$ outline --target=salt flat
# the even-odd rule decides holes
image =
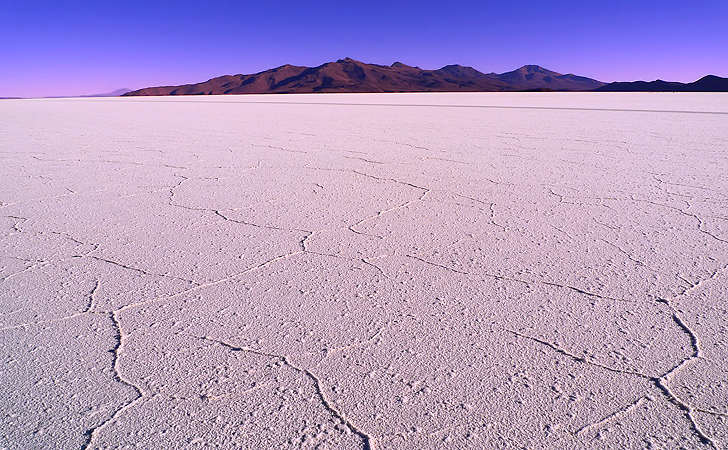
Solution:
[[[728,448],[728,94],[459,93],[453,94],[363,94],[90,99],[5,100],[0,103],[0,353],[0,449],[250,448],[383,449]]]

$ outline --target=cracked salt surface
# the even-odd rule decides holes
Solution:
[[[235,448],[389,449],[458,448],[728,448],[728,97],[723,94],[518,94],[388,94],[89,99],[7,100],[0,102],[0,388],[0,449]]]

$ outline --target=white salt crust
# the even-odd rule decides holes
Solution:
[[[0,449],[253,449],[280,448],[379,449],[728,448],[728,94],[560,93],[456,94],[357,94],[88,99],[0,100]]]

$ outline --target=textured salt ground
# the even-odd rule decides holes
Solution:
[[[6,100],[0,103],[0,354],[0,448],[379,448],[728,448],[728,127],[728,97],[722,94],[585,94],[398,94],[109,99]]]

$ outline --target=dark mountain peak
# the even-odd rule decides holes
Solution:
[[[554,72],[544,68],[538,65],[525,65],[513,72],[523,73],[526,74],[535,73],[544,74],[554,76],[558,76],[562,74]]]
[[[698,91],[728,92],[728,78],[724,78],[712,75],[707,75],[696,81],[690,84],[693,90]]]
[[[522,72],[532,73],[533,72],[539,72],[543,69],[538,65],[525,65],[516,70]]]
[[[453,65],[447,65],[436,71],[437,72],[450,75],[451,76],[463,77],[480,78],[494,78],[484,74],[471,67],[455,64]]]
[[[577,91],[592,90],[604,86],[604,83],[596,80],[571,74],[565,75],[549,70],[537,65],[526,65],[513,71],[494,75],[495,78],[513,85],[518,86],[522,90],[547,89],[557,91]]]
[[[471,67],[459,65],[460,64],[454,64],[450,65],[447,65],[437,70],[451,72],[453,73],[458,72],[464,72],[477,71]]]
[[[695,82],[708,81],[716,81],[725,80],[725,78],[723,78],[713,75],[706,75]]]
[[[289,64],[285,64],[285,65],[280,66],[260,72],[258,73],[267,73],[283,71],[291,68],[296,66],[293,66]],[[246,75],[238,74],[240,75],[235,75],[238,76],[244,76]]]
[[[340,63],[357,63],[361,64],[360,62],[353,59],[349,57],[345,57],[344,59],[340,59],[335,62]]]
[[[414,67],[410,66],[409,66],[398,61],[396,62],[395,62],[389,67],[394,68],[406,68],[410,69]]]

